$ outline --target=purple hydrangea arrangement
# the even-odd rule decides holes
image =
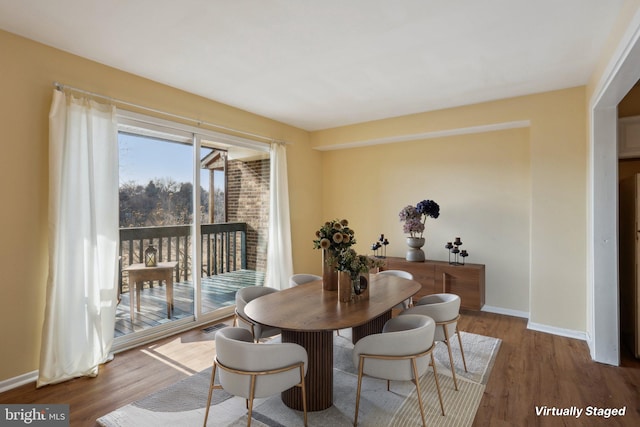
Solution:
[[[400,221],[404,222],[403,228],[403,232],[410,235],[413,238],[422,238],[425,228],[426,219],[430,217],[435,219],[439,217],[440,211],[439,205],[434,200],[422,200],[415,206],[408,205],[400,211],[399,216]]]

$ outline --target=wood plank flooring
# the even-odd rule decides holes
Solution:
[[[586,342],[527,330],[525,319],[480,312],[464,312],[460,325],[461,330],[501,338],[503,342],[475,419],[474,426],[640,426],[640,361],[625,355],[621,368],[591,362]],[[95,419],[121,406],[143,397],[209,366],[215,351],[214,341],[215,331],[208,333],[199,328],[116,355],[115,359],[102,367],[97,378],[81,378],[38,389],[31,383],[0,394],[0,403],[68,403],[71,408],[71,426],[95,426]],[[617,408],[626,406],[626,414],[624,418],[569,417],[536,417],[536,405],[552,407],[585,407],[590,406]],[[231,318],[225,322],[231,324]]]
[[[501,338],[503,342],[474,422],[475,426],[640,426],[640,361],[635,359],[625,350],[621,366],[617,367],[596,363],[591,360],[586,342],[525,329],[526,319],[482,313],[467,312],[464,317],[462,330]],[[607,419],[582,415],[579,419],[572,417],[536,417],[536,406],[567,408],[574,406],[584,409],[590,406],[602,408],[617,408],[626,407],[626,417]]]

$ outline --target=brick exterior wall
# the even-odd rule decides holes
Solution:
[[[270,163],[269,159],[265,159],[246,162],[238,161],[229,161],[227,167],[227,222],[246,222],[248,226],[247,237],[247,269],[262,271],[266,270],[267,241],[268,237],[269,195]]]

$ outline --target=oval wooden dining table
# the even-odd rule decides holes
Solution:
[[[369,286],[369,297],[365,299],[359,298],[347,303],[339,302],[337,291],[322,290],[322,281],[316,281],[286,289],[260,297],[248,303],[245,308],[246,315],[256,322],[281,329],[283,342],[292,342],[302,345],[308,353],[308,368],[306,378],[307,411],[318,411],[330,407],[333,403],[333,331],[346,328],[353,328],[353,343],[367,335],[381,332],[385,322],[391,318],[391,308],[412,296],[420,290],[421,284],[415,281],[393,276],[371,275]],[[282,401],[292,409],[303,410],[301,388],[294,387],[282,393]]]

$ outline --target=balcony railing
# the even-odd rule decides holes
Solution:
[[[123,278],[122,268],[135,263],[143,262],[145,249],[152,243],[158,252],[158,261],[178,261],[175,276],[175,281],[190,281],[192,273],[192,254],[191,231],[192,225],[178,225],[168,226],[125,228],[120,229],[120,254],[121,266],[119,276],[119,292],[128,291],[128,277]],[[247,268],[247,249],[246,245],[247,223],[220,223],[218,224],[201,224],[201,254],[202,264],[200,270],[201,276],[211,276]]]

